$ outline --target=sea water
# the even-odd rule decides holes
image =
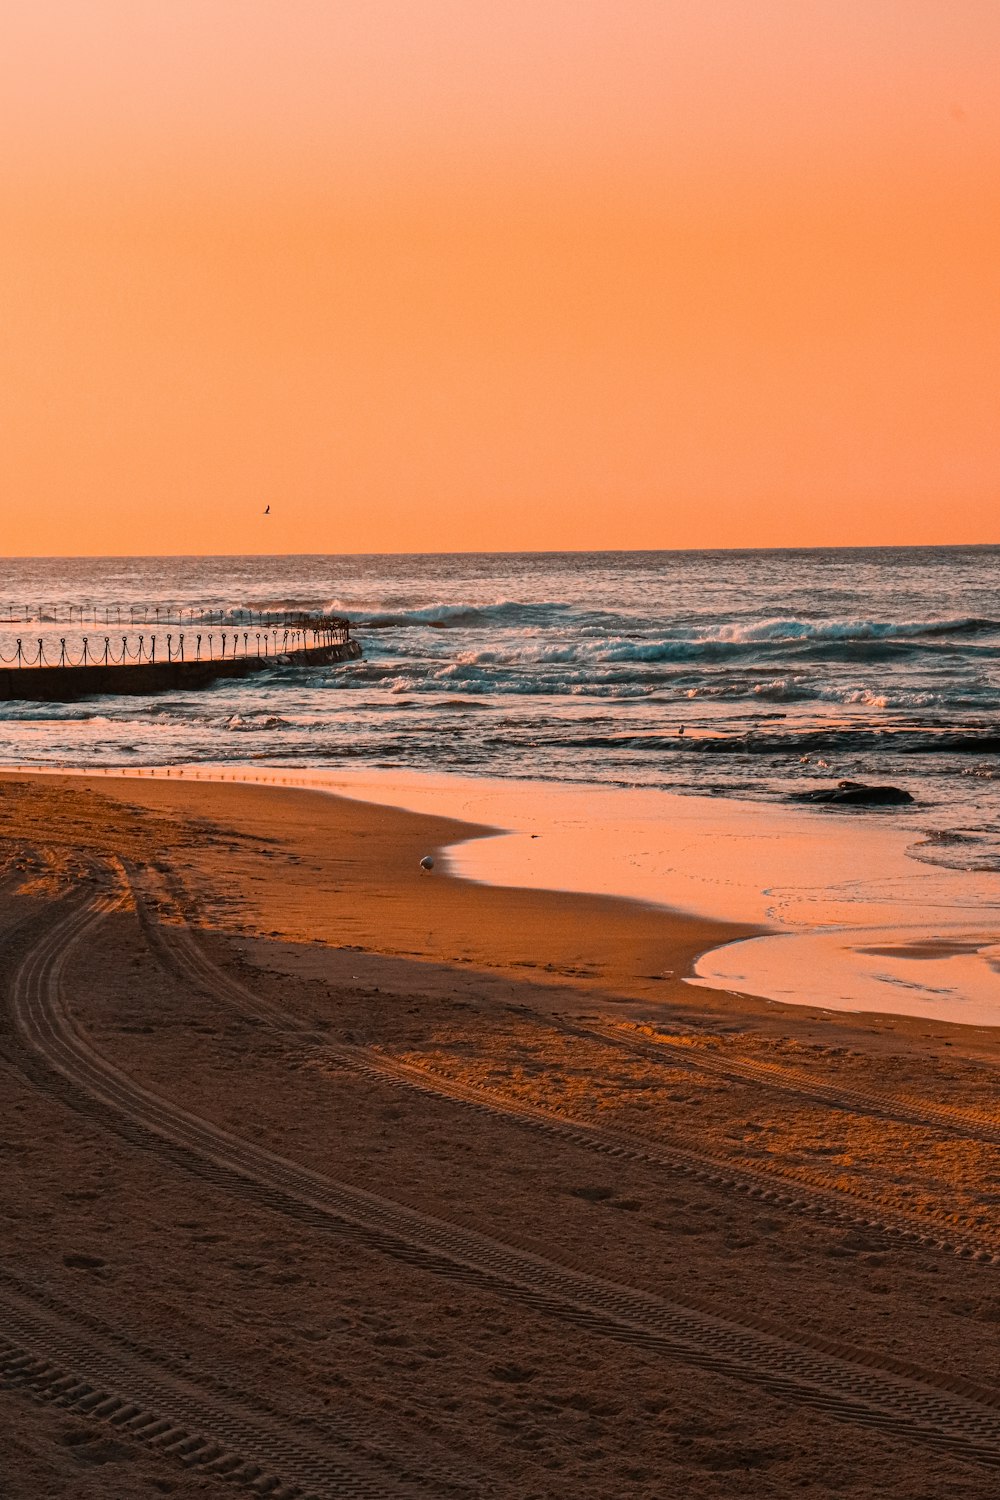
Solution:
[[[783,800],[844,778],[900,785],[913,794],[915,807],[876,813],[928,831],[928,857],[969,866],[1000,865],[1000,547],[805,551],[36,560],[6,560],[0,568],[0,607],[71,605],[320,610],[348,614],[364,646],[364,660],[336,667],[272,671],[201,691],[135,699],[105,697],[68,705],[0,704],[0,761],[124,765],[206,761],[328,766],[351,764],[647,787],[715,795]],[[66,627],[0,626],[0,652],[12,655],[17,638],[66,636]]]

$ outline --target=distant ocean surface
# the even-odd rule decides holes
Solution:
[[[13,763],[126,766],[203,761],[293,766],[364,765],[662,788],[676,791],[778,800],[843,778],[899,785],[914,794],[915,807],[826,812],[824,816],[887,817],[912,826],[918,858],[981,870],[1000,866],[1000,547],[812,551],[7,560],[0,574],[0,607],[79,604],[323,610],[349,615],[364,646],[364,661],[318,670],[278,670],[193,693],[58,705],[0,704],[0,761]],[[0,626],[0,650],[10,656],[17,636],[67,635],[67,629]]]

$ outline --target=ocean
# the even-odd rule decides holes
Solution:
[[[978,871],[1000,869],[1000,547],[768,551],[5,560],[0,587],[0,614],[29,606],[43,615],[41,626],[0,625],[0,652],[10,656],[18,639],[65,638],[74,650],[80,630],[43,622],[56,606],[300,609],[348,614],[364,647],[361,662],[313,670],[281,668],[198,692],[58,705],[0,702],[0,761],[6,764],[139,766],[204,762],[289,767],[378,767],[635,787],[779,802],[844,779],[896,785],[912,793],[914,804],[881,809],[827,809],[825,817],[888,818],[913,830],[916,856]]]

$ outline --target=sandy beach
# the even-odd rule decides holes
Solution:
[[[220,1495],[586,1497],[993,1497],[1000,1467],[1000,1217],[996,1032],[929,1019],[792,1007],[683,983],[700,954],[760,930],[616,898],[486,885],[418,867],[421,857],[492,830],[293,788],[13,773],[0,776],[3,1136],[0,1369],[4,1499]]]

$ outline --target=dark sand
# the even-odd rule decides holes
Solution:
[[[286,1481],[316,1495],[408,1494],[516,1497],[994,1497],[1000,1477],[1000,1266],[1000,1132],[995,1039],[938,1023],[787,1008],[657,978],[741,931],[620,901],[488,888],[418,871],[419,856],[475,829],[317,794],[256,787],[9,775],[0,779],[2,1248],[0,1252],[0,1495],[5,1500],[238,1494],[241,1480],[212,1473],[210,1441],[242,1463],[245,1492]],[[698,1326],[673,1345],[592,1315],[599,1280],[691,1312]],[[123,893],[122,863],[138,894],[61,946],[57,925],[83,896]],[[837,1359],[866,1382],[854,1412],[823,1393]],[[314,1174],[279,1190],[260,1184],[278,1161]],[[950,1447],[926,1398],[955,1399]],[[732,1327],[761,1343],[724,1363]],[[315,1465],[288,1477],[289,1448]],[[416,1254],[394,1219],[409,1208]],[[551,1267],[572,1273],[553,1303]],[[782,1360],[818,1359],[813,1377]],[[174,1427],[143,1435],[164,1410]],[[336,1185],[353,1197],[332,1213]]]

